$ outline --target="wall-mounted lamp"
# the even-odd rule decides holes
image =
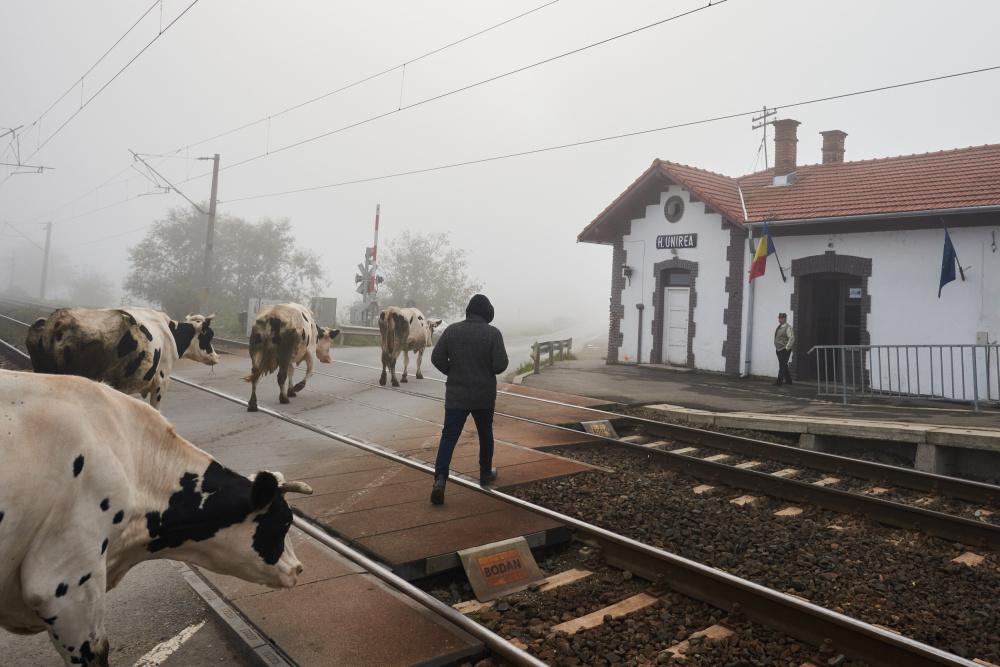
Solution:
[[[630,279],[633,273],[633,268],[627,265],[622,265],[622,275],[627,278],[629,286],[630,284]]]

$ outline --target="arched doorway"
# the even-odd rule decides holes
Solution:
[[[793,376],[798,379],[811,380],[817,378],[817,356],[807,354],[816,345],[870,345],[867,323],[871,300],[868,290],[868,279],[871,274],[871,259],[827,253],[823,255],[803,258],[792,262],[792,275],[796,279],[791,308],[795,316],[795,335]],[[859,356],[854,356],[856,368],[846,369],[849,377],[864,378],[864,360]],[[818,362],[837,364],[839,376],[840,360],[835,354]]]
[[[672,259],[654,264],[656,280],[654,296],[654,319],[652,323],[652,339],[651,363],[667,363],[690,367],[694,366],[694,359],[692,343],[695,333],[693,314],[697,301],[696,282],[698,271],[698,263],[677,259]]]

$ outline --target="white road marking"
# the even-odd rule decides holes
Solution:
[[[134,667],[156,667],[161,664],[207,622],[204,620],[197,624],[190,626],[183,630],[173,638],[159,644],[142,657],[135,663]]]

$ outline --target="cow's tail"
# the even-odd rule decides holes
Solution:
[[[272,318],[263,318],[255,321],[250,338],[250,355],[252,366],[252,373],[245,377],[244,381],[256,383],[261,376],[275,371],[278,366],[278,347],[272,342],[280,336],[280,325],[279,320]],[[274,327],[278,327],[279,331],[273,331]]]
[[[387,350],[391,352],[397,350],[397,341],[401,341],[404,345],[408,335],[408,328],[406,319],[401,313],[393,312],[381,322],[380,320],[380,325],[384,325],[383,333]]]

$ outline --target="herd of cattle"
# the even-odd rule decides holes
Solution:
[[[219,464],[213,457],[177,435],[159,411],[174,363],[183,357],[213,366],[220,360],[212,345],[212,317],[190,314],[181,322],[147,308],[98,309],[62,308],[32,324],[26,342],[35,373],[0,371],[0,424],[0,586],[0,627],[19,634],[47,633],[67,665],[108,666],[109,647],[104,625],[104,597],[137,562],[169,557],[271,587],[292,587],[302,569],[287,536],[293,518],[284,493],[313,493],[304,482],[286,482],[280,473],[263,471],[247,478]],[[261,376],[278,370],[279,402],[288,403],[312,376],[314,360],[330,363],[330,346],[340,330],[319,327],[309,309],[295,303],[264,307],[257,313],[250,338],[251,373],[244,379],[252,384],[248,411],[257,411],[256,387]],[[397,387],[395,365],[400,352],[404,355],[402,382],[406,382],[410,351],[416,353],[416,378],[422,378],[420,363],[436,326],[415,309],[390,308],[380,314],[383,387],[388,368]],[[292,386],[294,366],[306,362],[306,377]],[[149,396],[149,405],[126,395]]]

